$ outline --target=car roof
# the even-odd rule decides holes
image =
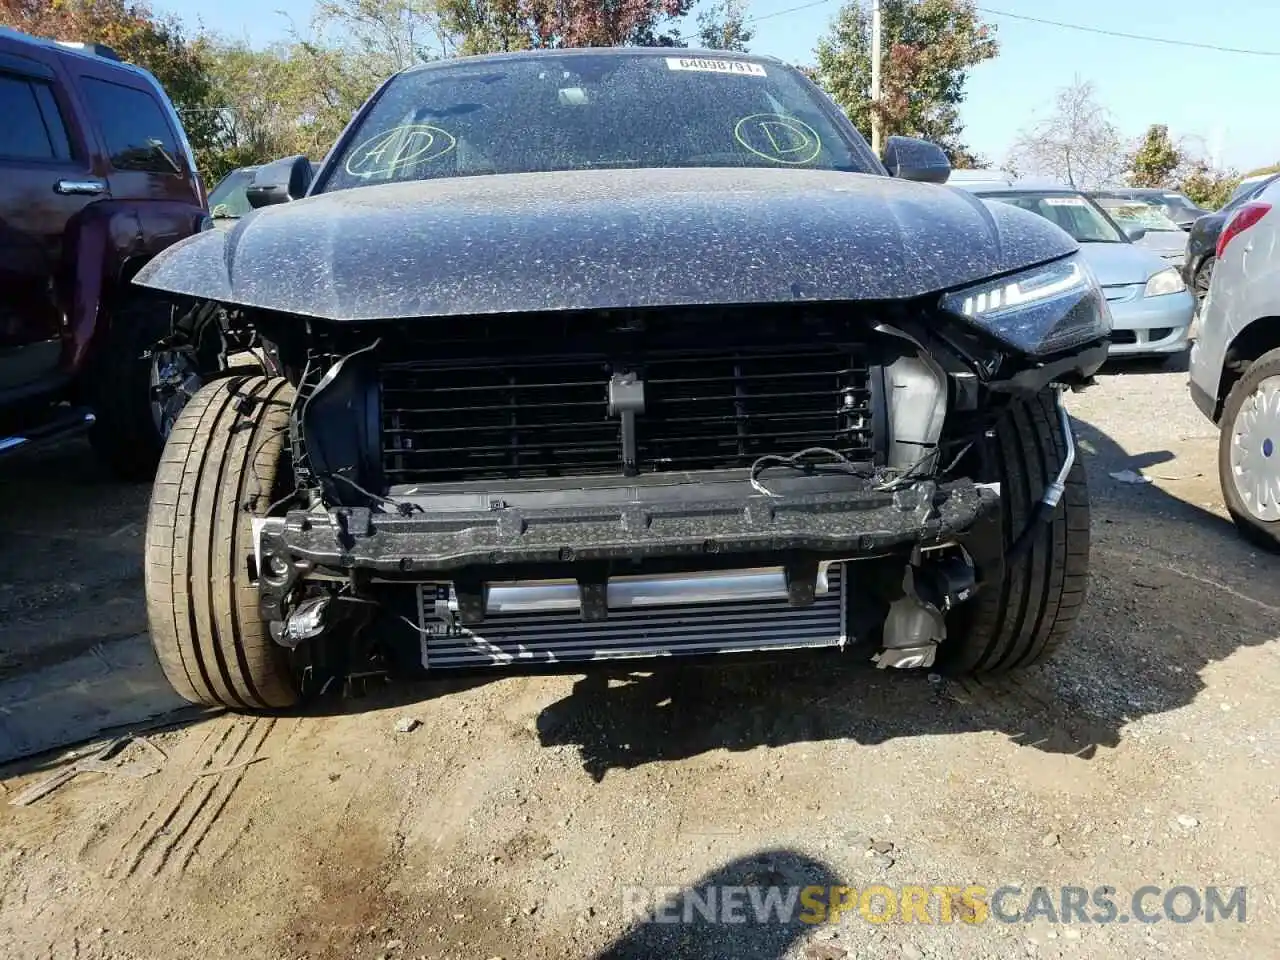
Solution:
[[[422,63],[407,68],[400,73],[415,73],[471,63],[480,63],[535,59],[560,59],[591,55],[612,57],[620,59],[642,57],[677,57],[681,59],[702,59],[772,64],[778,66],[791,66],[781,59],[764,54],[732,52],[694,48],[650,47],[583,47],[579,48],[549,48],[457,57]]]
[[[133,73],[152,83],[158,84],[153,75],[142,67],[124,61],[115,56],[104,55],[110,49],[98,44],[67,41],[60,41],[39,37],[6,27],[0,26],[0,38],[28,45],[36,45],[55,52],[60,55],[91,59],[95,63],[108,64],[116,68]]]

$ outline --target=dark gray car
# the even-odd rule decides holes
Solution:
[[[152,502],[148,533],[148,600],[154,644],[171,682],[189,700],[241,708],[287,707],[345,671],[433,672],[471,668],[581,669],[589,661],[834,648],[870,658],[880,666],[996,671],[1037,663],[1068,636],[1083,601],[1088,565],[1088,496],[1059,389],[1084,385],[1105,357],[1111,317],[1099,286],[1071,237],[1040,217],[941,185],[949,170],[941,150],[924,142],[890,137],[882,162],[830,100],[795,68],[766,57],[679,50],[619,49],[523,53],[431,63],[393,76],[358,114],[308,187],[291,162],[257,172],[254,215],[177,247],[138,278],[146,286],[218,304],[270,343],[278,376],[233,380],[200,393],[175,431]]]

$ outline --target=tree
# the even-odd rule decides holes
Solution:
[[[1011,152],[1011,160],[1023,173],[1051,178],[1082,190],[1095,189],[1116,181],[1130,164],[1123,140],[1105,107],[1098,103],[1093,85],[1078,78],[1072,85],[1058,91],[1052,113],[1019,133]]]
[[[697,19],[698,28],[697,39],[700,46],[705,48],[744,52],[748,51],[748,45],[755,35],[755,28],[748,22],[746,0],[720,0],[707,9],[699,13]]]
[[[522,12],[520,0],[437,0],[443,27],[453,36],[458,53],[465,55],[526,49],[532,45],[532,33],[530,25]]]
[[[1242,178],[1233,170],[1217,170],[1204,161],[1197,159],[1188,162],[1186,171],[1179,179],[1176,185],[1181,192],[1198,205],[1206,209],[1215,210],[1224,205]]]
[[[1149,127],[1145,136],[1132,156],[1129,180],[1132,186],[1159,188],[1168,186],[1174,173],[1183,161],[1182,151],[1170,139],[1168,127],[1162,124],[1154,124]]]
[[[882,67],[881,102],[871,103],[871,16],[865,0],[850,0],[839,11],[828,33],[818,40],[816,78],[864,134],[869,136],[873,110],[879,115],[883,133],[919,136],[938,142],[956,162],[974,159],[960,140],[962,129],[958,109],[964,98],[964,83],[969,69],[998,55],[994,27],[981,21],[971,0],[882,0],[882,44],[886,54]]]
[[[413,65],[450,55],[456,50],[456,40],[434,0],[320,0],[316,7],[315,25],[333,41],[332,45],[374,63],[376,71],[384,77]]]
[[[227,43],[209,39],[210,60],[218,129],[212,143],[201,155],[201,168],[211,184],[233,168],[296,154],[320,158],[342,130],[352,113],[365,101],[380,79],[373,65],[352,52],[301,41],[255,50],[242,43]]]
[[[519,0],[531,27],[532,47],[570,47],[631,45],[654,46],[684,46],[674,23],[689,14],[695,0]]]
[[[42,37],[106,44],[125,60],[150,71],[166,91],[181,116],[186,133],[197,153],[215,139],[219,122],[211,104],[212,84],[209,74],[208,47],[202,40],[187,42],[179,22],[173,18],[158,18],[144,0],[0,0],[0,24]]]
[[[684,46],[675,22],[689,14],[695,0],[320,0],[316,24],[344,49],[378,62],[384,76],[416,63],[443,57],[536,48],[633,45]]]

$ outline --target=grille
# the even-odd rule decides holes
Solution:
[[[795,452],[816,444],[833,449],[856,461],[873,460],[870,374],[865,347],[847,343],[783,342],[747,328],[737,336],[758,341],[715,347],[701,346],[694,334],[684,346],[660,335],[588,336],[576,340],[570,352],[528,353],[533,337],[498,354],[491,337],[473,347],[469,357],[458,342],[422,347],[421,357],[405,356],[411,344],[389,350],[381,365],[384,468],[390,484],[617,474],[623,470],[621,420],[608,414],[608,382],[614,373],[634,372],[645,384],[645,408],[634,418],[638,469],[642,473],[748,467],[763,454]],[[709,339],[712,329],[696,331]],[[722,327],[714,336],[730,336]]]

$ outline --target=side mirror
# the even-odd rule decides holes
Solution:
[[[945,183],[951,172],[950,163],[942,149],[935,144],[921,139],[899,136],[890,136],[885,143],[882,155],[883,162],[890,175],[896,178],[931,183]]]
[[[253,182],[246,190],[246,198],[250,206],[256,209],[297,199],[305,195],[313,176],[311,162],[304,156],[299,155],[271,162],[256,171]]]
[[[1147,235],[1147,229],[1139,225],[1130,223],[1121,226],[1122,231],[1130,242],[1137,242]]]

